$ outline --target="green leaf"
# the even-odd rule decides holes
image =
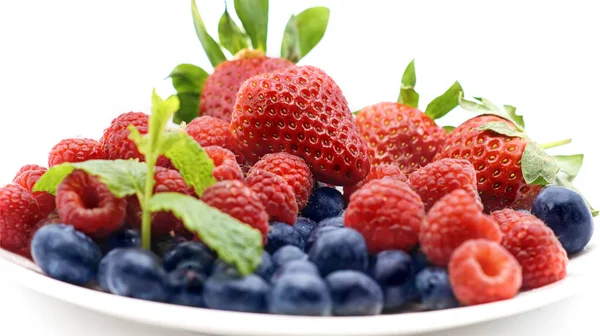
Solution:
[[[187,229],[196,233],[205,244],[217,252],[219,258],[228,263],[236,266],[241,275],[247,275],[253,272],[260,262],[263,249],[263,238],[259,231],[218,210],[195,198],[177,193],[164,192],[154,195],[150,202],[151,211],[170,211],[182,220]]]
[[[543,149],[539,145],[534,142],[529,142],[526,146],[521,158],[522,171],[525,181],[529,184],[546,185],[554,182],[556,176],[560,169],[557,163],[552,157],[545,153]]]
[[[516,107],[509,105],[504,105],[504,109],[507,114],[512,121],[519,126],[525,129],[525,125],[524,120],[522,115],[517,114],[516,109]]]
[[[180,64],[173,69],[169,76],[176,91],[180,102],[180,107],[173,117],[173,121],[178,124],[184,121],[188,123],[199,115],[199,102],[204,84],[209,75],[206,71],[199,67],[191,64]]]
[[[584,154],[577,154],[573,155],[558,155],[552,156],[562,171],[567,174],[569,178],[574,179],[578,174],[583,164]]]
[[[453,126],[444,126],[442,128],[448,133],[450,133],[457,127]]]
[[[195,0],[192,0],[191,4],[192,8],[192,16],[195,29],[196,33],[211,64],[215,67],[225,61],[226,61],[226,58],[218,44],[208,33],[205,26],[197,7]]]
[[[145,184],[146,170],[146,165],[145,163],[130,159],[131,160],[93,160],[77,163],[65,163],[52,167],[45,172],[34,186],[33,191],[44,191],[55,195],[57,187],[62,181],[66,177],[75,169],[80,169],[86,171],[89,175],[97,176],[99,180],[107,186],[110,192],[118,198],[122,198],[130,195],[143,193]]]
[[[330,11],[327,7],[318,6],[306,9],[296,16],[292,15],[287,24],[284,33],[281,49],[281,57],[285,58],[296,63],[305,56],[320,42],[324,35],[329,21]]]
[[[576,192],[580,195],[581,195],[591,212],[593,217],[594,217],[598,216],[599,212],[598,210],[594,209],[590,203],[577,188],[573,185],[572,180],[571,178],[562,174],[557,175],[556,184],[558,185],[567,188]]]
[[[172,116],[179,108],[179,101],[177,96],[173,95],[163,101],[161,97],[157,95],[155,90],[153,90],[152,99],[151,114],[149,118],[148,130],[149,142],[146,146],[146,160],[150,158],[156,159],[159,155],[157,151],[161,144],[162,138],[165,133],[168,122]]]
[[[448,89],[441,95],[437,97],[430,102],[426,108],[425,113],[426,115],[435,120],[440,118],[444,116],[458,106],[459,102],[459,98],[462,94],[463,90],[459,82],[457,81],[452,84],[452,86]]]
[[[281,57],[286,59],[292,62],[296,63],[302,58],[301,54],[300,45],[300,40],[298,30],[297,17],[292,14],[286,25],[281,45]]]
[[[414,59],[408,64],[403,74],[400,93],[397,101],[402,104],[416,108],[418,108],[419,100],[419,94],[415,91],[416,81],[416,74],[415,70]]]
[[[516,108],[512,106],[508,105],[504,105],[504,109],[499,107],[489,100],[485,98],[478,97],[474,97],[475,101],[470,101],[464,98],[461,93],[459,97],[459,105],[464,109],[468,111],[475,112],[479,114],[490,114],[495,115],[510,121],[514,124],[519,131],[524,132],[524,121],[522,116],[516,113]]]
[[[241,30],[233,20],[226,8],[219,22],[218,27],[219,40],[220,40],[222,46],[234,55],[239,51],[243,49],[248,48],[248,38],[246,34]]]
[[[268,0],[235,0],[234,5],[236,13],[242,23],[243,26],[250,38],[254,49],[261,50],[266,53],[267,49],[268,14],[269,10],[269,4]]]
[[[484,131],[486,130],[490,130],[499,134],[505,135],[511,137],[517,137],[527,139],[527,135],[519,131],[511,124],[504,122],[488,122],[478,127],[478,130]]]

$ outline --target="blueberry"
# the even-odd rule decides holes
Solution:
[[[274,314],[291,315],[316,316],[326,316],[331,315],[333,306],[330,293],[324,280],[316,275],[308,273],[291,273],[281,277],[275,284],[269,298],[269,312]]]
[[[335,219],[329,220],[325,220],[320,222],[306,241],[305,244],[305,251],[309,251],[314,243],[320,236],[326,232],[332,231],[339,228],[343,228],[343,220],[341,223],[342,225],[339,225],[340,221]]]
[[[142,243],[141,234],[139,230],[135,229],[123,229],[113,233],[106,238],[103,245],[104,251],[106,253],[114,249],[119,248],[142,247]]]
[[[381,287],[370,277],[361,272],[349,270],[343,270],[334,272],[327,276],[326,281],[330,290],[333,303],[333,314],[340,316],[359,316],[376,315],[380,314],[383,308],[383,293]]]
[[[308,257],[306,253],[305,253],[297,247],[292,245],[286,245],[278,250],[272,257],[272,260],[274,264],[276,269],[289,262],[295,260],[306,260]]]
[[[552,229],[564,248],[568,254],[574,254],[583,250],[590,241],[594,230],[594,225],[592,215],[584,199],[576,192],[566,188],[558,186],[550,186],[545,188],[538,194],[533,203],[531,211],[534,215],[542,220]]]
[[[165,254],[171,250],[176,246],[180,244],[189,241],[183,237],[179,236],[172,236],[168,235],[170,236],[165,236],[153,237],[151,245],[152,250],[155,254],[161,258],[164,258]]]
[[[389,312],[393,312],[401,308],[409,301],[408,298],[409,295],[407,285],[397,285],[395,286],[386,286],[382,287],[383,292],[384,296],[384,311]]]
[[[339,228],[323,234],[317,239],[309,252],[309,259],[315,263],[324,276],[338,270],[355,270],[365,272],[368,267],[368,254],[365,240],[361,234],[354,229],[346,228]]]
[[[196,263],[199,270],[205,274],[208,274],[212,268],[215,259],[215,255],[204,243],[193,241],[188,241],[175,246],[164,255],[164,266],[167,271],[171,271],[177,268],[180,263],[185,262],[192,262]]]
[[[408,253],[400,250],[386,250],[379,253],[375,256],[369,271],[370,275],[383,287],[392,286],[398,286],[403,285],[414,275],[413,270],[413,261]]]
[[[267,244],[265,248],[268,252],[272,254],[276,252],[280,247],[287,245],[292,245],[296,246],[302,250],[304,249],[304,241],[299,233],[294,227],[284,223],[277,222],[273,222],[270,226],[268,233],[267,240]]]
[[[302,211],[302,215],[315,221],[318,222],[324,219],[337,216],[344,210],[345,204],[344,198],[341,192],[334,188],[325,187],[314,190],[308,201],[307,205]]]
[[[99,263],[102,257],[102,253],[98,245],[90,238],[84,234],[75,230],[72,226],[61,224],[49,224],[40,228],[34,235],[31,244],[31,252],[34,260],[39,267],[43,270],[45,274],[55,279],[77,285],[83,285],[93,280],[96,276]]]
[[[261,256],[261,261],[256,270],[255,269],[255,274],[267,281],[271,281],[270,280],[272,276],[275,271],[275,266],[272,260],[272,258],[270,254],[265,251],[264,250]]]
[[[217,259],[213,264],[213,267],[210,273],[211,273],[212,276],[218,276],[216,275],[223,276],[225,275],[230,276],[241,276],[240,274],[235,267],[229,264],[221,259]]]
[[[344,221],[342,216],[338,216],[334,217],[326,218],[318,223],[318,227],[329,227],[329,226],[333,227],[340,228],[344,227]]]
[[[298,217],[294,226],[294,227],[298,233],[299,233],[305,243],[307,241],[311,234],[313,232],[317,225],[313,220],[303,217]]]
[[[110,252],[104,257],[100,263],[98,273],[98,282],[103,289],[113,294],[145,300],[165,302],[168,294],[167,278],[167,274],[160,260],[156,255],[149,251],[141,248],[119,248]]]
[[[203,288],[206,278],[204,274],[194,269],[179,268],[168,274],[168,302],[173,304],[196,307],[205,307],[203,296]]]
[[[293,260],[281,266],[273,275],[271,279],[271,283],[275,283],[281,277],[288,274],[307,273],[319,276],[319,272],[317,267],[311,262],[307,260]]]
[[[429,310],[438,310],[458,307],[459,304],[454,296],[449,280],[447,271],[445,269],[436,267],[430,267],[424,269],[416,275],[416,289],[418,290],[421,301],[424,307]]]
[[[245,312],[262,313],[267,312],[267,298],[270,288],[266,281],[257,275],[251,275],[244,277],[225,275],[214,275],[208,278],[204,285],[204,292],[203,297],[207,307],[214,309]]]
[[[413,261],[413,274],[415,274],[419,272],[425,268],[428,264],[428,260],[426,255],[424,254],[420,248],[415,248],[410,254]]]

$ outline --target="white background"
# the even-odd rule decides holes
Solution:
[[[469,96],[485,96],[497,102],[515,105],[525,116],[530,136],[541,142],[573,137],[573,143],[555,153],[586,153],[585,164],[578,180],[580,189],[600,208],[600,196],[596,176],[599,162],[597,124],[600,69],[599,60],[600,22],[594,1],[381,1],[271,0],[269,54],[277,57],[284,26],[289,16],[315,4],[332,8],[329,29],[321,43],[300,63],[316,65],[326,70],[342,88],[353,110],[369,104],[396,100],[403,68],[415,57],[422,107],[458,79]],[[132,110],[148,112],[151,91],[155,86],[163,97],[173,92],[166,75],[179,63],[193,63],[212,70],[194,33],[188,0],[156,0],[50,1],[0,1],[0,184],[8,183],[19,167],[27,163],[45,164],[49,149],[62,138],[80,136],[99,138],[104,128],[118,114]],[[98,317],[35,295],[3,280],[0,273],[0,325],[3,335],[81,335],[84,329],[86,335],[180,335],[117,321],[104,322]],[[590,334],[581,328],[597,328],[593,311],[600,296],[591,290],[584,295],[530,314],[445,335],[547,335]],[[216,23],[224,8],[221,0],[197,0],[209,31],[216,37]],[[469,114],[461,111],[453,118],[445,118],[441,124],[463,121]]]

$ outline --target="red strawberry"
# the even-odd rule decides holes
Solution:
[[[18,184],[9,184],[0,188],[0,248],[19,254],[25,257],[30,257],[29,244],[29,239],[32,228],[34,227],[38,218],[38,205],[30,192]]]
[[[196,140],[202,147],[213,146],[219,146],[229,150],[234,153],[239,164],[243,164],[245,160],[240,147],[239,143],[237,143],[230,131],[229,127],[229,123],[221,119],[209,116],[201,116],[192,120],[189,124],[185,126],[186,133]]]
[[[301,66],[282,69],[248,79],[239,89],[230,129],[240,144],[248,161],[255,162],[267,153],[286,152],[303,158],[309,166],[315,178],[321,182],[344,186],[356,184],[365,178],[369,171],[370,167],[366,144],[360,135],[345,97],[338,86],[323,70],[310,66]]]
[[[343,192],[346,202],[349,202],[351,196],[355,191],[359,189],[365,184],[373,180],[377,179],[386,178],[390,178],[404,182],[408,181],[407,177],[397,165],[389,164],[381,164],[377,165],[372,165],[369,173],[365,179],[355,185],[350,186],[346,186],[343,188]]]
[[[253,169],[251,174],[246,178],[245,182],[258,196],[271,220],[278,221],[292,225],[296,222],[296,218],[298,214],[298,206],[293,188],[280,176],[265,170],[259,169]]]

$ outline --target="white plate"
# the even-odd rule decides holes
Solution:
[[[185,307],[121,297],[64,283],[40,274],[37,266],[26,260],[0,249],[0,274],[11,278],[14,282],[40,293],[81,307],[113,316],[146,324],[181,330],[193,331],[211,335],[278,336],[358,336],[409,335],[419,333],[432,332],[475,324],[519,314],[539,308],[565,299],[586,287],[597,262],[600,248],[595,238],[584,252],[569,261],[568,268],[568,275],[564,280],[542,288],[520,294],[514,299],[483,305],[431,312],[420,312],[364,317],[299,317],[242,313]]]

